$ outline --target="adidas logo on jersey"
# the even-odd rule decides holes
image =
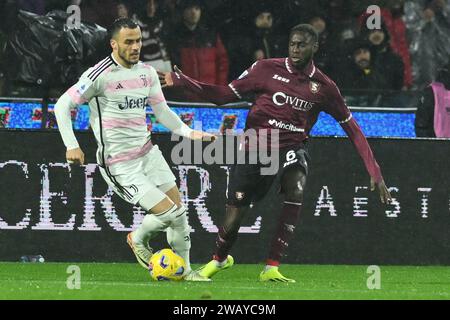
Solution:
[[[280,76],[276,74],[273,76],[273,79],[277,80],[287,83],[291,82],[290,81],[290,80]]]
[[[116,90],[121,89],[123,89],[123,86],[119,83],[116,88]]]

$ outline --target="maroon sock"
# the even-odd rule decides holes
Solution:
[[[238,236],[238,232],[240,227],[241,222],[247,210],[246,208],[233,206],[234,205],[227,205],[224,220],[221,227],[219,228],[216,240],[216,250],[213,259],[220,261],[224,261],[227,257],[230,251]]]
[[[216,251],[213,257],[213,259],[217,260],[217,261],[221,262],[227,259],[228,254],[230,251],[232,246],[237,238],[238,232],[227,232],[224,227],[220,227],[219,230],[216,240]]]
[[[289,244],[289,242],[293,235],[295,227],[298,221],[302,206],[300,203],[296,203],[284,202],[281,214],[278,222],[278,226],[276,232],[272,241],[270,249],[268,258],[266,262],[267,265],[278,266]]]

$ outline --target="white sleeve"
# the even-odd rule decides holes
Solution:
[[[72,109],[90,100],[96,93],[96,83],[89,78],[88,75],[93,68],[90,68],[80,77],[79,81],[68,90],[60,97],[55,105],[54,111],[58,126],[59,131],[65,145],[68,150],[78,148],[79,146],[73,130],[71,116],[71,109]]]
[[[77,106],[75,105],[71,99],[68,93],[66,92],[59,98],[56,104],[54,109],[55,115],[57,122],[59,131],[65,145],[68,150],[72,149],[79,148],[79,145],[75,136],[72,126],[71,113],[71,109]]]
[[[166,101],[162,91],[160,82],[155,69],[151,68],[151,73],[152,84],[149,96],[149,103],[153,110],[157,120],[166,127],[172,132],[181,136],[190,138],[190,135],[193,130],[186,125],[179,117],[179,116],[170,109]]]

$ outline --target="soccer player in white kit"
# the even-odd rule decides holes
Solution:
[[[152,145],[150,133],[147,129],[145,108],[147,103],[151,106],[158,121],[176,134],[193,139],[210,140],[214,138],[211,134],[190,129],[174,112],[170,110],[163,95],[157,73],[154,68],[139,61],[140,50],[142,45],[140,28],[130,19],[124,18],[115,21],[111,30],[111,40],[112,54],[84,72],[77,83],[61,96],[55,106],[55,113],[60,133],[67,149],[66,158],[69,163],[84,164],[84,154],[78,144],[72,128],[70,109],[88,101],[90,108],[90,123],[98,145],[96,157],[103,177],[109,186],[122,198],[128,202],[140,206],[148,212],[139,228],[128,234],[127,240],[139,263],[146,269],[153,252],[147,242],[162,231],[166,231],[168,243],[186,262],[185,280],[198,281],[209,281],[190,268],[189,251],[191,246],[187,212],[181,201],[175,178],[157,145]]]

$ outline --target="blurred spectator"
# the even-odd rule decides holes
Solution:
[[[391,38],[390,44],[393,52],[399,55],[403,61],[404,69],[403,85],[404,89],[410,88],[412,85],[412,69],[409,48],[409,42],[407,38],[406,29],[404,18],[405,13],[404,10],[405,0],[388,0],[388,8],[384,8],[381,10],[381,14]]]
[[[168,27],[168,23],[162,19],[162,16],[160,12],[159,3],[157,0],[147,0],[146,10],[142,13],[134,14],[133,18],[141,28],[142,34],[142,40],[141,57],[142,61],[151,65],[158,70],[168,72],[172,70],[172,67],[167,49],[167,41],[169,32]]]
[[[378,70],[382,73],[386,81],[386,88],[390,90],[401,90],[404,85],[404,67],[402,59],[392,51],[390,44],[390,37],[385,25],[382,22],[381,29],[368,29],[363,26],[363,32],[362,36],[371,43],[371,51],[373,55],[372,59],[375,67]]]
[[[317,32],[319,36],[319,48],[318,52],[314,56],[314,61],[315,65],[325,72],[326,74],[330,73],[331,66],[334,55],[335,57],[334,45],[330,41],[330,33],[328,29],[328,24],[324,15],[316,14],[309,20],[309,24],[311,24]]]
[[[386,81],[382,73],[375,67],[371,50],[371,45],[366,40],[358,39],[353,44],[351,49],[351,61],[349,64],[348,69],[340,87],[350,90],[379,90],[388,88]]]
[[[450,138],[450,59],[446,66],[442,68],[438,74],[436,81],[434,82],[423,90],[417,110],[416,114],[415,125],[416,137],[429,137]]]
[[[278,36],[273,33],[273,15],[270,8],[262,8],[256,12],[254,19],[254,23],[253,27],[251,31],[250,38],[253,41],[252,46],[252,60],[254,61],[263,59],[267,59],[276,57],[280,57],[282,52],[281,48],[286,46],[285,41]],[[280,40],[282,41],[280,44]]]
[[[86,22],[95,23],[107,29],[111,27],[114,21],[117,17],[117,0],[104,0],[100,1],[88,0],[81,0],[80,8],[81,10],[81,20]]]
[[[227,46],[231,63],[230,68],[230,74],[229,79],[231,80],[236,78],[255,61],[259,60],[287,56],[287,39],[283,36],[275,34],[274,27],[274,17],[272,13],[272,8],[264,3],[253,7],[253,11],[248,20],[252,23],[239,34],[235,35],[228,41]]]
[[[185,74],[198,80],[204,82],[223,85],[227,84],[228,78],[228,59],[227,54],[220,37],[214,28],[206,25],[202,22],[202,14],[206,14],[202,9],[202,4],[200,0],[183,0],[180,5],[180,9],[182,13],[183,20],[175,29],[172,34],[170,49],[173,64],[179,66]]]
[[[174,25],[178,24],[181,20],[181,16],[177,7],[177,4],[178,0],[162,0],[160,4],[160,11],[162,15],[166,19],[164,20],[171,24],[169,25]]]
[[[355,15],[348,0],[331,0],[328,4],[327,13],[327,24],[326,29],[328,32],[324,51],[328,53],[328,63],[325,69],[333,80],[338,83],[342,83],[346,75],[348,65],[349,55],[351,55],[349,48],[353,44],[355,39],[358,37],[360,29]],[[319,46],[319,55],[322,50]]]
[[[129,16],[129,10],[127,4],[124,2],[119,2],[117,5],[117,18],[128,18]]]
[[[435,79],[438,71],[441,67],[445,65],[450,54],[450,1],[444,0],[420,0],[416,1],[407,1],[405,4],[406,25],[411,39],[411,54],[413,70],[413,80],[414,88],[418,89],[422,89]]]
[[[383,31],[389,38],[389,44],[393,52],[402,58],[403,65],[403,74],[402,78],[403,84],[401,89],[405,90],[411,87],[412,83],[412,71],[410,54],[409,49],[409,44],[406,33],[406,26],[404,20],[404,0],[387,0],[378,4],[384,6],[381,10],[381,16],[383,23]],[[367,30],[366,23],[368,16],[365,10],[359,18],[359,20],[362,30]]]
[[[302,23],[306,23],[311,16],[316,12],[327,13],[327,8],[329,4],[330,0],[318,0],[314,1],[294,0],[288,0],[278,1],[274,0],[273,3],[274,3],[275,15],[282,18],[280,25],[279,33],[284,34],[289,33],[290,29],[296,25]]]

